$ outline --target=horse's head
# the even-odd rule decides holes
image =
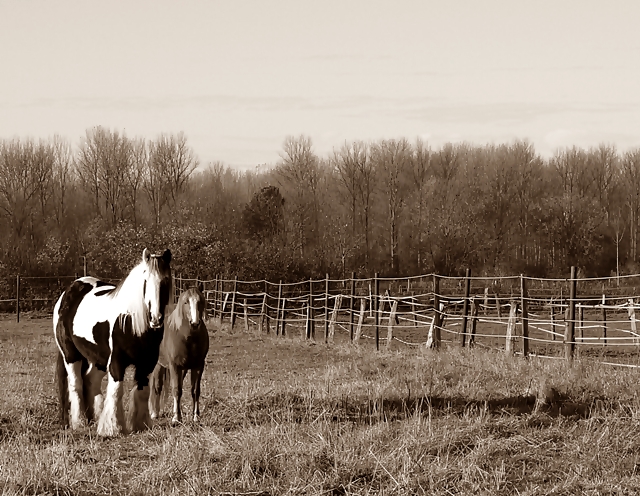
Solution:
[[[205,299],[200,285],[196,288],[192,287],[188,289],[181,295],[179,305],[181,305],[181,314],[188,317],[189,322],[192,327],[198,326],[205,317]]]
[[[144,271],[144,301],[148,313],[149,325],[152,329],[162,327],[165,313],[165,309],[170,300],[172,289],[172,283],[170,263],[172,257],[169,248],[161,255],[152,255],[146,247],[142,255]]]

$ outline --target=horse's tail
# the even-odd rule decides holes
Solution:
[[[56,377],[58,386],[58,390],[60,409],[60,420],[63,427],[67,427],[69,418],[69,406],[68,385],[68,381],[67,370],[66,372],[64,357],[61,352],[58,352],[56,371]]]

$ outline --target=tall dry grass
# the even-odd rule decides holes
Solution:
[[[482,350],[445,349],[438,352],[422,349],[375,353],[363,346],[311,344],[297,339],[222,330],[212,335],[212,346],[203,382],[202,422],[171,428],[166,415],[150,431],[116,439],[97,439],[93,426],[76,432],[59,430],[52,378],[54,349],[47,322],[36,321],[0,327],[0,480],[3,494],[336,494],[635,494],[640,486],[640,407],[637,370],[613,368],[582,360],[571,365],[559,360],[513,358]],[[191,404],[186,391],[184,408]]]

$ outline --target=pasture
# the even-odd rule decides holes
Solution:
[[[298,331],[277,336],[249,328],[208,325],[211,345],[202,378],[201,420],[172,427],[169,404],[151,430],[113,439],[97,438],[94,425],[74,432],[59,429],[54,377],[56,350],[49,318],[23,318],[18,325],[13,318],[0,321],[0,483],[3,495],[192,494],[259,495],[340,494],[634,494],[640,485],[640,373],[637,369],[613,368],[584,356],[571,364],[563,360],[509,357],[488,348],[462,349],[447,343],[438,351],[417,347],[394,347],[376,353],[370,339],[353,346],[341,332],[331,344],[302,340]],[[127,392],[133,386],[132,373],[127,371]],[[187,397],[182,409],[190,408]]]

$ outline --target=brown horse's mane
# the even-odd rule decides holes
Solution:
[[[183,302],[188,298],[188,295],[195,293],[200,300],[204,301],[204,296],[196,287],[191,287],[184,291],[179,297],[175,307],[171,313],[167,316],[167,324],[170,330],[177,330],[181,328],[185,319]],[[204,312],[201,316],[202,321],[204,318]]]

